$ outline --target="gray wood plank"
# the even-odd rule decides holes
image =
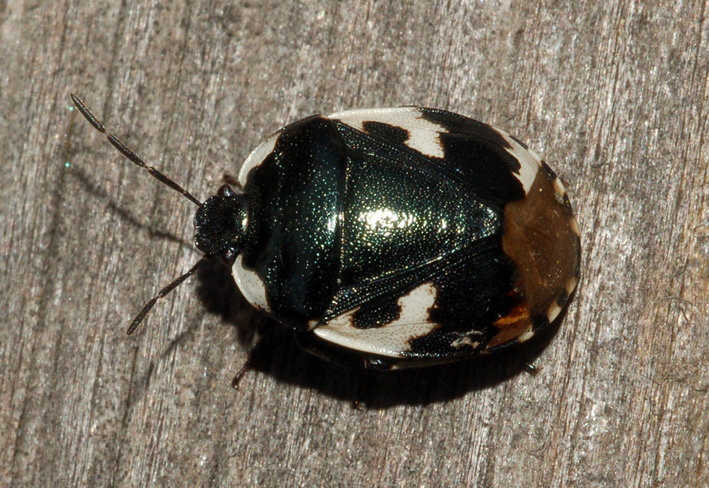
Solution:
[[[331,2],[325,1],[191,2],[19,2],[0,2],[0,219],[0,474],[3,485],[32,486],[708,486],[709,199],[708,164],[709,28],[706,2],[619,1],[599,2]],[[372,377],[323,363],[298,350],[288,332],[276,329],[255,369],[235,393],[228,384],[246,357],[250,337],[259,321],[219,267],[210,267],[160,303],[134,338],[122,332],[145,299],[200,258],[191,245],[193,205],[128,163],[70,107],[69,92],[74,91],[135,151],[203,199],[216,190],[224,172],[234,174],[251,149],[281,125],[313,113],[361,107],[415,104],[449,109],[506,128],[544,156],[565,181],[578,215],[584,248],[581,284],[560,325],[519,351],[465,364]],[[542,372],[528,376],[521,358],[536,359]],[[351,408],[359,397],[367,400],[364,410]]]

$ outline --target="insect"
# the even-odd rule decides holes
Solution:
[[[76,107],[124,156],[199,206],[194,219],[196,246],[204,255],[193,267],[150,300],[127,329],[132,334],[155,303],[190,276],[206,261],[216,257],[229,267],[242,294],[253,305],[292,329],[316,351],[330,348],[357,356],[369,367],[389,369],[453,361],[487,353],[528,340],[557,317],[579,281],[580,235],[565,188],[552,170],[525,144],[492,126],[447,111],[415,107],[353,110],[302,119],[277,131],[251,153],[241,167],[236,184],[223,186],[204,203],[146,163],[103,127],[78,97],[71,96]]]

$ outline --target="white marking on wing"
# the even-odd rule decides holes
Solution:
[[[410,339],[428,334],[437,328],[437,324],[430,322],[429,309],[435,304],[437,292],[435,286],[431,283],[426,283],[416,288],[406,295],[399,298],[398,303],[401,310],[400,316],[395,320],[383,326],[369,329],[358,329],[353,326],[356,309],[337,317],[325,324],[313,329],[313,333],[324,340],[354,350],[390,357],[405,357],[404,353],[410,350]]]
[[[531,149],[526,149],[505,132],[499,129],[493,127],[505,140],[512,148],[506,149],[511,155],[517,159],[520,164],[520,173],[514,175],[523,186],[525,193],[528,193],[536,177],[537,173],[541,167],[541,158],[536,152]]]
[[[448,132],[446,128],[424,118],[422,113],[415,107],[400,107],[398,108],[387,108],[351,110],[335,113],[327,117],[338,120],[347,125],[359,131],[366,133],[364,126],[364,122],[378,122],[405,130],[409,133],[409,137],[403,144],[429,157],[442,158],[446,156],[438,134]]]

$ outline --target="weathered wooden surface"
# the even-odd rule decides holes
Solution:
[[[306,1],[40,2],[0,1],[0,241],[2,249],[0,296],[0,483],[19,486],[624,486],[709,486],[708,450],[709,228],[708,143],[709,27],[707,3],[650,1],[602,2],[354,2]],[[123,329],[149,295],[199,259],[191,244],[193,206],[125,161],[70,106],[69,91],[79,93],[101,118],[141,155],[203,198],[217,189],[224,171],[234,174],[252,147],[282,124],[310,114],[357,107],[416,104],[450,109],[504,127],[543,154],[565,181],[578,214],[584,248],[581,284],[560,326],[520,351],[521,358],[539,358],[540,375],[524,374],[519,357],[507,354],[456,366],[377,377],[350,372],[305,356],[284,332],[270,341],[261,360],[236,393],[228,384],[246,356],[246,342],[258,321],[218,267],[206,271],[159,304],[137,336],[126,339]],[[358,397],[368,403],[362,411],[351,408]]]

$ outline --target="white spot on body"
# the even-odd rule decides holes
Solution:
[[[571,230],[578,236],[580,236],[580,230],[578,226],[578,224],[575,218],[571,217],[570,222]]]
[[[243,256],[239,255],[235,261],[233,267],[233,275],[237,285],[244,297],[255,307],[266,312],[271,311],[268,303],[265,284],[255,271],[246,269],[243,265]]]
[[[331,119],[335,119],[359,131],[367,133],[364,127],[364,122],[378,122],[402,129],[409,133],[408,139],[404,141],[405,145],[429,157],[443,158],[445,154],[439,138],[439,134],[448,132],[444,127],[425,119],[417,107],[400,107],[398,108],[387,108],[351,110],[335,113],[327,116]]]
[[[320,326],[313,329],[313,333],[325,341],[343,346],[350,349],[390,357],[404,357],[404,353],[410,350],[409,340],[429,333],[436,329],[437,324],[430,322],[429,310],[435,303],[437,293],[433,283],[426,283],[414,289],[410,293],[399,298],[398,302],[401,312],[397,319],[383,326],[369,329],[358,329],[353,326],[354,316],[357,309],[348,312]]]
[[[554,179],[553,185],[554,189],[557,194],[558,195],[562,197],[566,194],[566,191],[564,186],[560,179],[558,177]]]
[[[530,327],[517,337],[518,342],[525,342],[532,338],[535,334],[535,333],[532,327]]]
[[[476,349],[480,345],[480,341],[474,341],[470,336],[464,335],[451,342],[450,346],[458,349],[464,346],[470,346]]]
[[[561,311],[562,309],[556,301],[553,301],[549,306],[547,310],[547,318],[550,323],[554,321]]]
[[[576,277],[572,277],[567,280],[567,281],[565,285],[566,292],[570,295],[574,290],[577,284],[577,279]]]

